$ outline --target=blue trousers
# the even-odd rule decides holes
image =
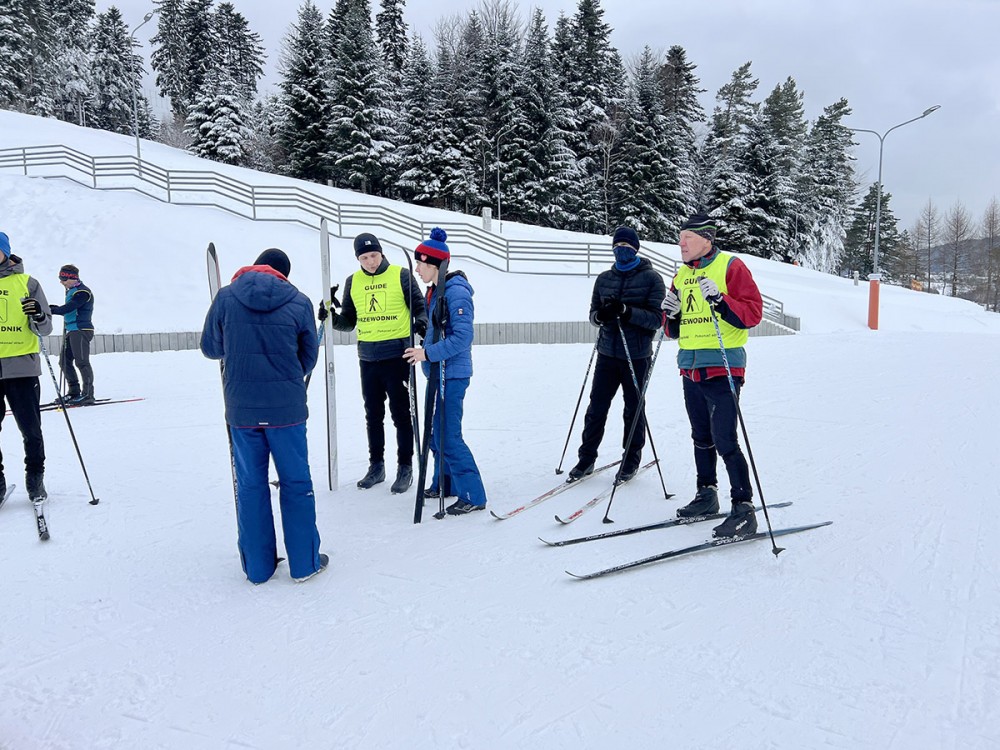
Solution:
[[[308,461],[306,424],[272,428],[230,428],[237,481],[237,518],[239,537],[238,544],[244,571],[251,582],[262,583],[274,574],[277,559],[276,538],[269,486],[269,458],[273,457],[279,480],[279,497],[285,548],[292,578],[305,577],[318,570],[320,538],[316,523],[315,501]]]
[[[698,487],[717,485],[717,455],[722,456],[730,481],[732,502],[751,501],[752,495],[748,464],[739,446],[737,434],[738,415],[727,377],[717,377],[695,382],[683,376],[683,389],[685,405],[691,425]],[[735,383],[738,396],[742,383],[738,378]]]
[[[487,499],[480,472],[471,451],[465,442],[462,433],[462,425],[465,395],[470,383],[470,378],[457,379],[445,379],[444,422],[442,427],[442,402],[439,386],[436,392],[431,443],[435,464],[432,486],[446,492],[450,482],[450,493],[474,505],[486,505]]]

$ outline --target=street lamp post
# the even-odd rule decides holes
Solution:
[[[134,128],[138,166],[141,174],[141,151],[139,131],[138,104],[138,88],[141,83],[133,78],[133,87]],[[157,9],[146,14],[140,24],[136,26],[130,34],[131,43],[130,50],[130,54],[135,45],[135,35],[141,27],[150,21],[159,9]]]
[[[506,128],[498,133],[496,137],[497,181],[497,206],[498,232],[502,235],[501,199],[501,182],[500,159],[500,147],[502,138],[508,134],[514,129],[515,125],[511,124]]]
[[[883,188],[882,173],[884,139],[894,130],[923,118],[940,108],[940,104],[928,108],[920,115],[893,126],[881,134],[876,131],[862,128],[847,128],[852,131],[872,133],[878,137],[880,143],[876,206],[876,217],[873,256],[873,271],[869,276],[869,307],[868,324],[870,329],[878,330],[879,294],[879,286],[881,275],[879,268],[879,257],[881,198]]]

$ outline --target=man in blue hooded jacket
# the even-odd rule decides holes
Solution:
[[[202,354],[224,362],[224,395],[236,476],[239,548],[244,571],[251,583],[264,583],[274,574],[278,558],[268,479],[269,461],[272,457],[278,474],[284,542],[292,578],[301,582],[326,568],[328,556],[319,552],[320,538],[316,524],[315,500],[308,461],[306,423],[308,415],[305,378],[318,361],[318,342],[312,320],[312,302],[287,280],[291,263],[283,251],[269,248],[253,264],[238,270],[229,285],[220,289],[207,314],[201,340]]]

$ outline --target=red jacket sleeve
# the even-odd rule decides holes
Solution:
[[[763,316],[763,304],[761,294],[747,266],[739,258],[733,257],[728,266],[726,276],[727,291],[717,309],[724,320],[735,328],[748,329],[759,324]]]

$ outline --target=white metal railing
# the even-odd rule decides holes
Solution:
[[[595,275],[609,267],[607,243],[509,239],[488,232],[470,222],[422,221],[381,204],[349,204],[332,200],[326,187],[304,182],[300,185],[259,185],[242,182],[220,172],[176,169],[170,170],[134,156],[92,156],[63,145],[50,145],[0,149],[0,170],[15,170],[26,176],[69,179],[92,189],[133,191],[169,204],[217,208],[251,220],[291,222],[318,230],[322,219],[327,220],[331,233],[344,238],[362,231],[388,232],[399,242],[413,247],[426,237],[433,226],[441,226],[455,242],[455,257],[471,259],[503,272],[521,274]],[[798,319],[784,314],[782,301],[764,296],[765,318],[798,331]],[[649,246],[642,251],[658,271],[670,279],[676,272],[678,262]]]

